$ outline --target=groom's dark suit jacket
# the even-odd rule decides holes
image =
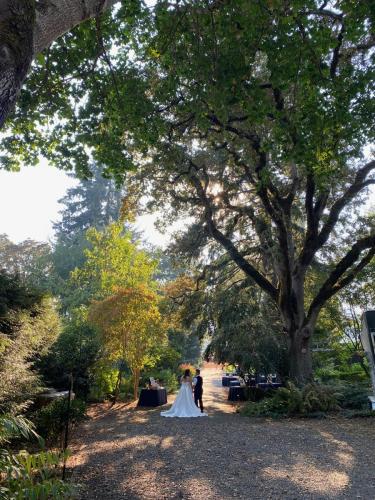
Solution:
[[[202,395],[203,391],[203,380],[201,376],[199,375],[195,377],[196,379],[196,384],[194,388],[194,392],[196,396],[201,395]]]

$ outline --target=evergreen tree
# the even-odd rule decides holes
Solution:
[[[86,237],[86,232],[89,228],[102,229],[118,218],[121,203],[122,191],[116,187],[114,182],[102,177],[102,168],[94,162],[91,167],[92,178],[81,180],[78,185],[68,190],[66,195],[58,201],[64,207],[60,212],[62,220],[54,223],[55,237],[54,249],[52,258],[53,262],[54,274],[51,284],[51,291],[60,297],[63,311],[69,309],[72,305],[70,299],[72,292],[68,280],[72,271],[83,266],[85,261],[85,250],[89,248],[90,244]]]
[[[116,187],[114,181],[106,179],[102,176],[102,167],[96,163],[91,164],[92,178],[81,180],[78,185],[68,190],[67,194],[58,202],[65,207],[60,212],[61,216],[61,220],[53,225],[57,242],[73,243],[88,229],[92,227],[100,230],[118,218],[122,196],[122,191]]]

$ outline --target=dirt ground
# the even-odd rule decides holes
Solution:
[[[192,419],[160,418],[160,411],[168,406],[155,409],[138,409],[131,405],[117,405],[111,409],[107,404],[90,408],[90,419],[78,429],[71,447],[73,454],[68,464],[74,481],[80,484],[81,498],[86,500],[101,499],[180,499],[205,500],[238,498],[243,499],[375,499],[375,423],[373,419],[279,420],[251,419],[237,415],[235,406],[226,401],[227,391],[221,387],[221,374],[217,367],[209,366],[203,371],[204,385],[204,400],[208,414],[207,418]]]

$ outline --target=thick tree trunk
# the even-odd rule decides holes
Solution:
[[[294,332],[290,332],[289,339],[289,374],[291,379],[298,385],[303,385],[312,380],[313,377],[312,364],[311,339],[312,329],[306,327],[301,330],[298,330]]]
[[[34,0],[0,0],[0,127],[2,126],[7,116],[12,109],[16,101],[22,84],[32,61],[33,33],[35,22]]]
[[[74,27],[87,19],[97,16],[116,3],[119,0],[0,0],[0,128],[2,127],[8,115],[12,111],[34,56],[46,48],[55,40]]]
[[[285,329],[289,338],[289,377],[298,385],[303,385],[312,380],[313,375],[312,366],[311,340],[314,330],[318,313],[315,313],[311,319],[307,320],[304,301],[304,278],[305,270],[295,268],[289,283],[282,283],[279,301],[279,306]]]
[[[48,0],[42,0],[37,3],[36,12],[36,18],[33,45],[33,54],[37,54],[46,48],[55,40],[79,24],[88,19],[97,16],[120,0],[60,0],[56,1]]]

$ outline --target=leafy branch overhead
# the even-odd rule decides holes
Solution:
[[[0,46],[1,53],[0,72],[0,125],[1,127],[12,109],[19,95],[19,92],[34,59],[41,63],[45,62],[41,52],[49,47],[52,42],[87,19],[97,16],[115,4],[117,0],[90,0],[83,2],[79,0],[66,0],[62,3],[51,0],[3,0],[1,4],[1,23]]]

